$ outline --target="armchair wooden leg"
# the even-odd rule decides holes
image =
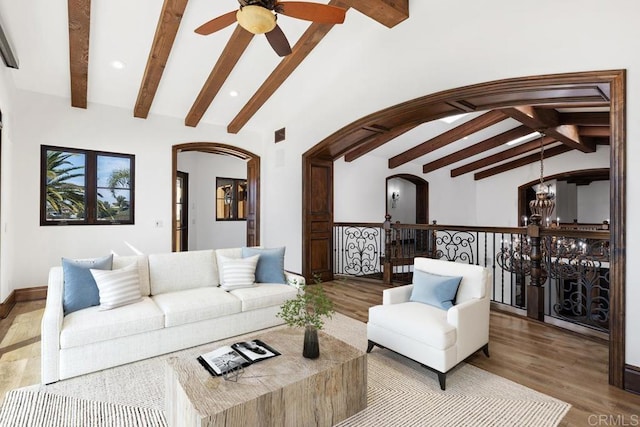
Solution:
[[[373,342],[369,340],[368,339],[368,344],[366,352],[369,353],[370,353],[373,348],[376,344]]]
[[[446,377],[446,373],[437,372],[439,382],[441,390],[445,391]]]
[[[486,356],[486,357],[490,357],[489,351],[489,347],[488,343],[483,346],[482,350]]]

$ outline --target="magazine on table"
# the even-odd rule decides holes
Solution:
[[[244,367],[259,361],[274,357],[281,354],[279,352],[259,339],[254,340],[244,341],[235,343],[229,346],[224,346],[203,354],[198,357],[198,361],[213,375],[218,376],[222,375],[229,371],[236,369],[240,366]]]

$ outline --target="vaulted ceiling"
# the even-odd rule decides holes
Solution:
[[[89,0],[68,0],[66,11],[68,16],[69,82],[71,106],[90,109],[91,91],[102,91],[100,98],[109,101],[108,84],[92,61],[96,50],[106,49],[113,37],[111,44],[130,43],[144,53],[144,71],[140,73],[141,79],[129,78],[125,85],[137,85],[137,99],[112,100],[113,104],[128,105],[134,117],[145,119],[155,111],[182,115],[186,127],[196,127],[202,120],[217,123],[227,118],[226,130],[234,135],[250,124],[258,112],[265,114],[269,101],[287,80],[299,73],[303,64],[332,31],[348,31],[364,19],[391,30],[403,21],[422,17],[409,17],[409,0],[330,0],[328,4],[345,8],[348,12],[346,22],[340,25],[311,23],[283,16],[278,21],[292,44],[292,54],[280,59],[272,52],[265,41],[236,25],[206,37],[193,34],[196,27],[214,17],[239,7],[234,0],[164,0],[159,10],[146,4],[133,6],[125,0],[119,0],[121,16],[110,16],[119,9]],[[609,95],[607,86],[589,83],[539,91],[527,95],[528,103],[512,108],[508,94],[503,99],[481,95],[427,106],[415,106],[409,100],[403,111],[385,115],[375,114],[336,132],[331,143],[324,146],[326,157],[353,162],[368,154],[387,157],[390,170],[410,162],[419,162],[425,174],[447,167],[452,178],[470,173],[478,180],[539,160],[540,137],[511,147],[504,144],[537,131],[544,132],[545,157],[552,157],[574,149],[587,154],[609,141]],[[238,85],[237,74],[243,75],[245,94],[241,105],[228,99],[229,80]],[[468,114],[451,124],[435,120],[462,113]],[[118,39],[120,32],[131,35],[135,25],[139,26],[136,39]],[[161,88],[172,86],[172,94],[179,93],[183,84],[182,96],[161,95]],[[194,58],[212,47],[212,39],[215,43],[207,61]],[[59,7],[47,14],[51,21],[59,17]],[[93,78],[101,80],[101,88],[90,85]],[[322,49],[334,49],[336,40],[329,45]],[[104,28],[108,22],[113,24],[105,34]],[[318,80],[310,80],[307,84],[316,85]]]

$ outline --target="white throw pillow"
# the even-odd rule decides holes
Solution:
[[[108,310],[136,302],[141,300],[141,295],[137,262],[123,268],[115,270],[100,270],[92,269],[90,270],[99,289],[100,305],[100,310]]]
[[[222,279],[221,288],[226,291],[242,288],[252,287],[255,286],[255,272],[260,254],[245,258],[232,258],[220,255],[218,255],[218,261],[221,262]]]

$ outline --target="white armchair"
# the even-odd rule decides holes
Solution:
[[[490,270],[479,266],[426,258],[415,258],[413,269],[444,276],[462,276],[453,307],[446,310],[420,302],[409,301],[414,284],[383,290],[383,304],[369,308],[369,320],[367,324],[368,354],[375,346],[386,348],[416,361],[425,367],[437,373],[441,389],[445,390],[446,374],[459,363],[478,350],[482,349],[488,358],[489,321],[490,307]]]

